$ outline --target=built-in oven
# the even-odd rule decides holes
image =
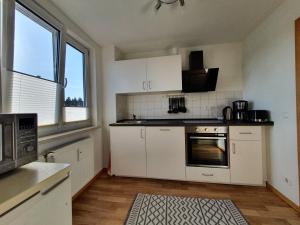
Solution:
[[[186,162],[187,166],[210,167],[216,167],[229,168],[229,156],[228,131],[228,127],[224,126],[213,127],[191,126],[186,126]]]

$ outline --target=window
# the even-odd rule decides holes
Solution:
[[[3,4],[6,8],[4,17],[7,22],[7,31],[5,35],[5,45],[7,49],[5,57],[5,68],[9,69],[1,76],[5,76],[5,100],[4,104],[5,111],[12,113],[38,113],[38,122],[40,135],[45,135],[90,126],[92,122],[89,107],[89,56],[87,48],[67,34],[62,24],[34,1],[28,0],[19,0],[15,1],[4,1]]]
[[[67,122],[86,120],[88,115],[86,93],[86,76],[87,64],[86,59],[88,54],[86,49],[74,40],[72,40],[71,43],[67,43],[66,46],[65,69],[65,78],[64,101],[64,121]],[[70,41],[72,39],[69,37]]]
[[[58,47],[59,31],[31,12],[24,7],[17,3],[16,2],[15,15],[14,40],[14,47],[13,70],[22,73],[42,78],[53,81],[57,80],[57,51]]]

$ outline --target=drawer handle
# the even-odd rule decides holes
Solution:
[[[245,135],[250,135],[254,133],[250,132],[241,132],[238,134]]]
[[[160,131],[170,131],[170,129],[160,129]]]
[[[211,174],[202,173],[203,176],[210,177],[214,176],[215,175]]]

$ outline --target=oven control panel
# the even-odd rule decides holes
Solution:
[[[228,127],[224,126],[212,127],[214,126],[197,126],[193,127],[187,127],[186,130],[187,128],[186,132],[189,133],[207,133],[216,134],[221,133],[225,134],[223,133],[228,133]]]

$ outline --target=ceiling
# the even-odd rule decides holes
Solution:
[[[284,0],[186,0],[185,7],[175,6],[162,6],[158,13],[154,9],[156,0],[52,0],[54,4],[76,23],[98,43],[102,46],[114,44],[126,53],[160,50],[175,47],[180,47],[209,44],[230,42],[243,40],[254,28],[280,4]]]

